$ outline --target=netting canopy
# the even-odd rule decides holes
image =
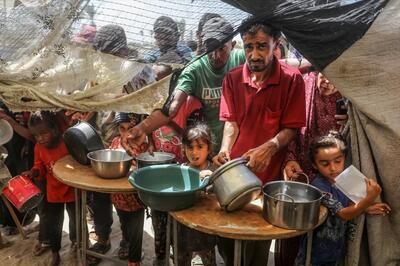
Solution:
[[[0,14],[0,99],[12,110],[57,109],[68,109],[85,111],[108,110],[147,113],[163,104],[168,94],[169,74],[171,68],[181,67],[196,56],[198,24],[204,13],[216,13],[227,19],[235,28],[247,14],[241,10],[220,1],[210,0],[195,1],[189,0],[154,0],[140,1],[94,0],[90,1],[68,0],[27,0],[25,1],[5,1]]]

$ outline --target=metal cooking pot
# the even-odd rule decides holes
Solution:
[[[266,184],[263,188],[264,199],[263,204],[263,216],[266,221],[276,226],[288,229],[305,230],[312,230],[318,223],[320,208],[320,203],[323,193],[318,189],[311,185],[293,181],[274,181]]]
[[[138,168],[142,168],[147,166],[165,164],[169,164],[173,163],[175,159],[175,155],[171,153],[161,152],[153,152],[154,156],[147,152],[143,153],[142,153],[137,156],[136,157]]]
[[[119,150],[106,149],[102,150],[99,150],[88,153],[87,156],[91,161],[91,166],[95,173],[102,178],[106,178],[110,179],[114,178],[118,178],[126,176],[130,169],[133,158],[129,156],[125,150]]]
[[[104,149],[103,143],[100,137],[97,132],[89,123],[82,121],[72,127],[68,128],[65,132],[63,137],[67,148],[72,157],[81,164],[88,165],[90,164],[90,160],[87,156],[88,153],[94,151]]]
[[[247,161],[243,158],[237,158],[226,163],[218,168],[211,176],[210,183],[213,183],[213,189],[221,207],[227,211],[233,211],[241,208],[256,198],[261,193],[261,182],[257,177],[246,165]]]

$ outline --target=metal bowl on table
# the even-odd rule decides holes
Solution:
[[[138,168],[142,168],[148,166],[154,165],[169,164],[173,163],[175,159],[175,155],[171,153],[163,152],[154,152],[153,155],[147,152],[143,153],[142,153],[137,156],[136,157]]]
[[[130,169],[133,158],[126,153],[126,151],[122,150],[103,149],[88,153],[87,156],[90,159],[92,168],[97,175],[104,178],[118,178],[126,176]]]
[[[311,185],[293,181],[274,181],[266,184],[263,188],[264,197],[263,208],[263,216],[266,221],[273,225],[287,229],[306,230],[311,230],[318,224],[320,209],[320,204],[323,193],[315,187]]]

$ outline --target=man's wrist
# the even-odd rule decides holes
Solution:
[[[280,145],[279,140],[275,137],[271,139],[266,143],[269,143],[270,147],[273,147],[274,151],[274,153],[278,151],[279,151],[280,147]]]
[[[148,129],[149,131],[149,126],[146,120],[143,120],[143,121],[139,123],[136,127],[139,129],[140,133],[149,134],[152,132],[150,130],[150,133],[147,133]]]

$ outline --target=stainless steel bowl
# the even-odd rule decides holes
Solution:
[[[90,159],[92,168],[97,175],[104,178],[118,178],[126,176],[130,168],[133,158],[128,155],[125,150],[120,150],[102,149],[104,150],[99,150],[88,153],[87,156]]]
[[[266,184],[263,189],[264,196],[263,209],[263,216],[266,221],[276,226],[288,229],[305,230],[311,230],[318,224],[321,199],[323,195],[319,189],[310,185],[293,181],[274,181]]]
[[[147,152],[139,154],[136,158],[136,159],[138,163],[138,168],[142,168],[148,166],[154,165],[169,164],[173,163],[175,159],[175,155],[171,153],[163,152],[154,152],[153,155],[152,155]]]

